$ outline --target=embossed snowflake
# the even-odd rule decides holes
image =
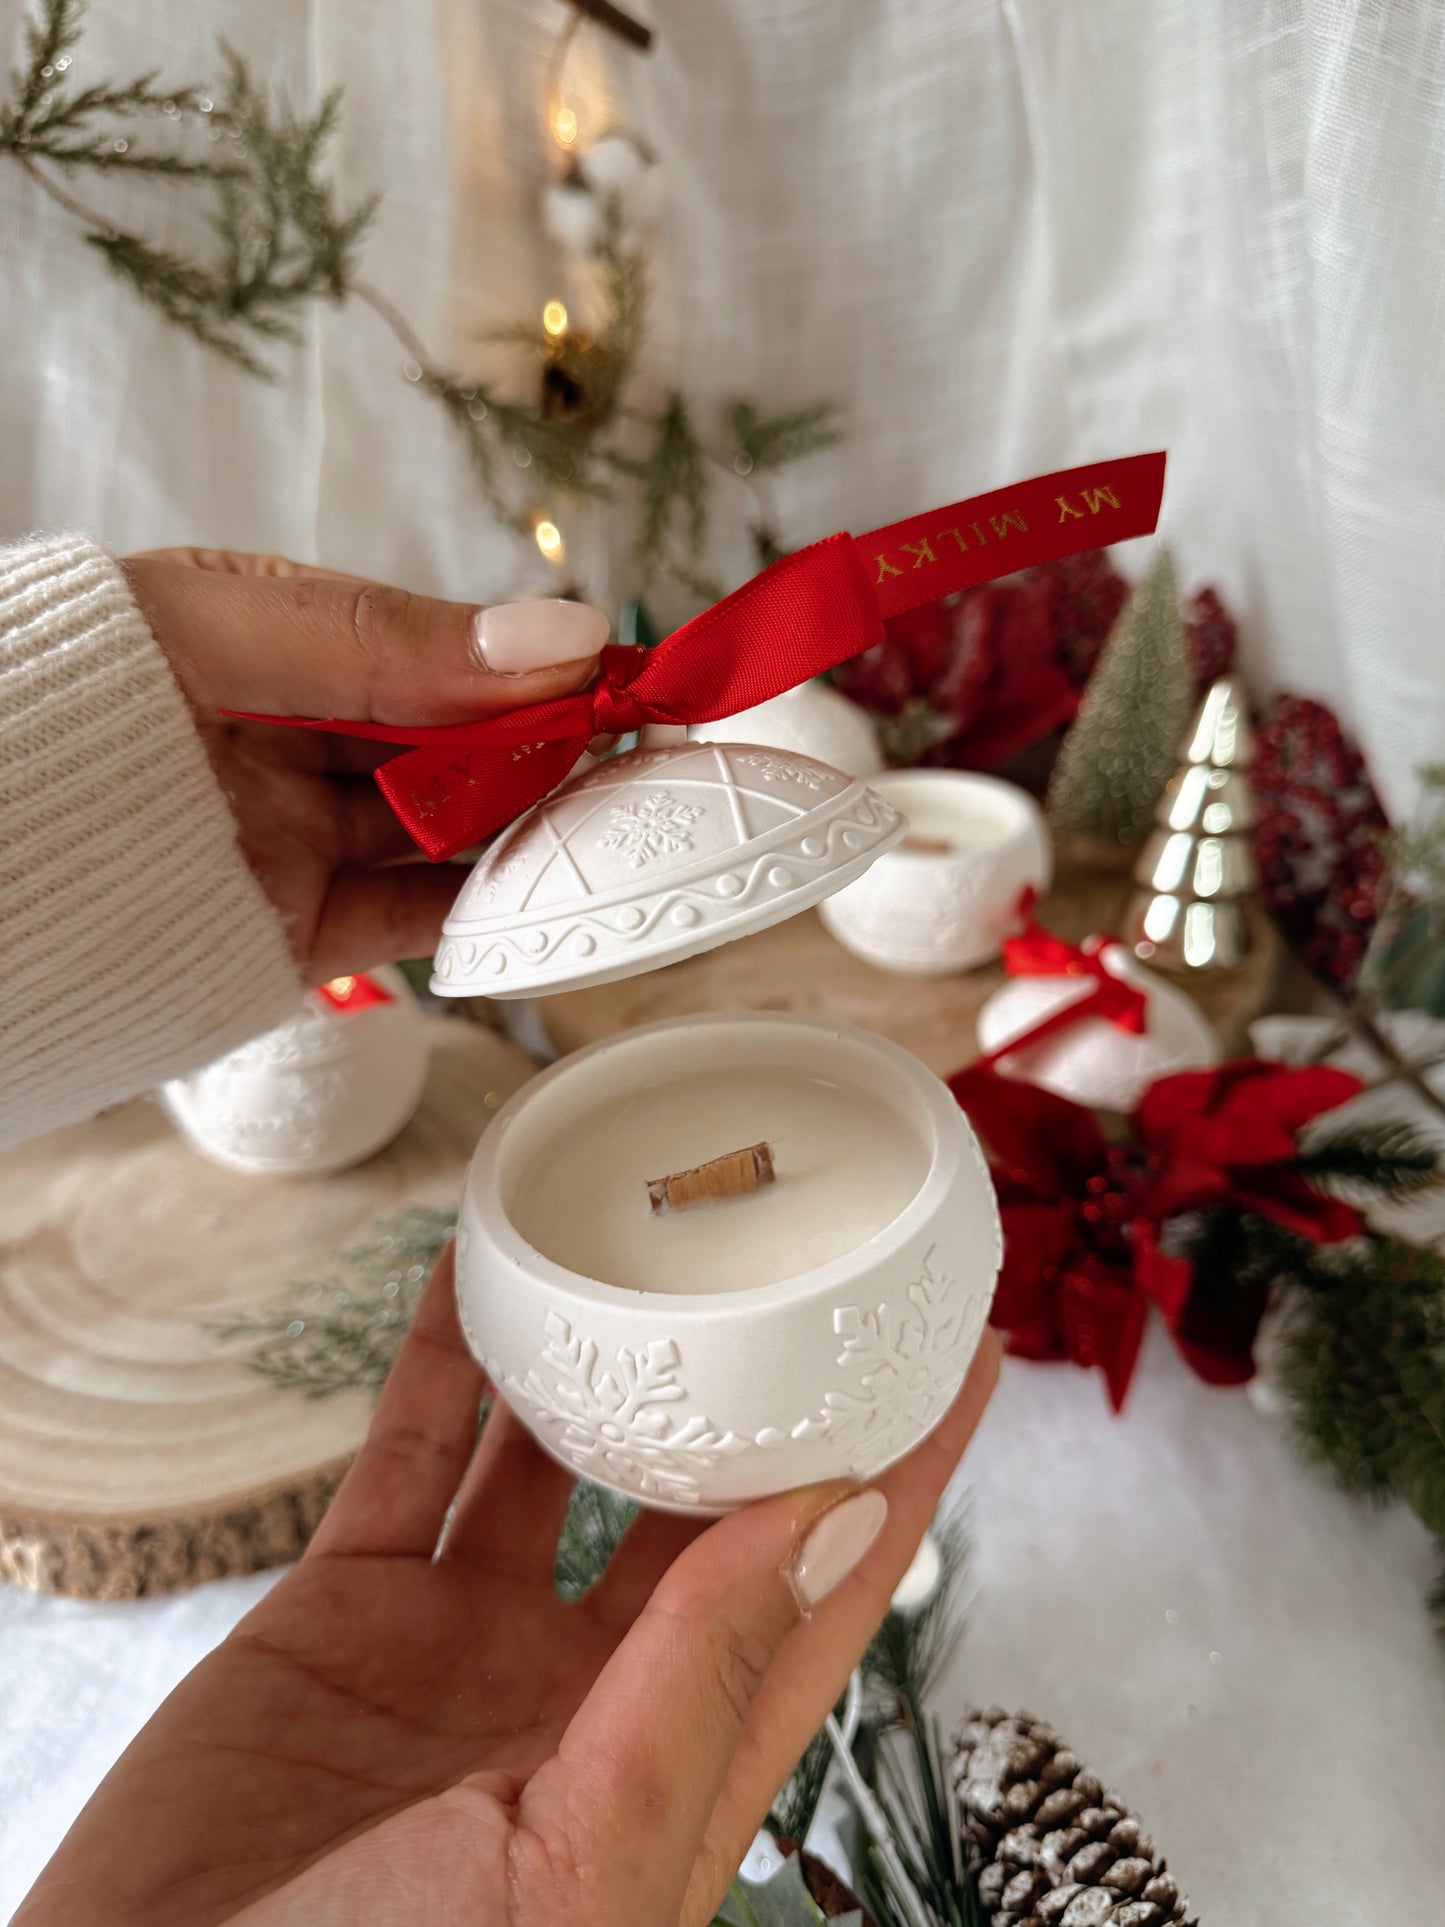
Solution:
[[[741,765],[757,770],[765,783],[788,782],[810,790],[820,790],[823,786],[822,772],[784,757],[768,753],[755,753],[739,758]]]
[[[612,1364],[603,1363],[595,1340],[580,1338],[562,1314],[551,1312],[546,1319],[546,1346],[541,1364],[520,1381],[510,1376],[504,1383],[509,1399],[524,1401],[562,1459],[593,1480],[622,1487],[636,1495],[684,1505],[699,1503],[701,1469],[745,1449],[749,1440],[720,1430],[699,1414],[679,1422],[667,1407],[688,1396],[676,1377],[682,1358],[674,1340],[653,1339],[638,1351],[620,1347]]]
[[[834,1328],[844,1342],[838,1363],[857,1374],[851,1387],[827,1393],[822,1411],[793,1429],[795,1438],[824,1431],[842,1445],[857,1476],[868,1476],[884,1467],[937,1422],[957,1388],[960,1360],[966,1357],[984,1309],[947,1274],[934,1271],[930,1254],[919,1277],[908,1287],[906,1308],[898,1314],[886,1303],[873,1310],[843,1305],[834,1310]]]
[[[621,851],[631,866],[637,868],[659,856],[692,850],[691,826],[705,813],[700,806],[680,803],[667,791],[657,791],[634,803],[619,804],[612,809],[609,827],[600,839],[599,847]]]

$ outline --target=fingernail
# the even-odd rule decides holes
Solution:
[[[815,1521],[794,1558],[791,1582],[805,1610],[815,1606],[855,1569],[874,1543],[885,1522],[888,1511],[887,1499],[877,1489],[867,1489],[841,1501]]]
[[[486,669],[497,675],[520,675],[597,656],[607,640],[610,625],[604,612],[590,605],[564,599],[539,599],[492,606],[477,612],[473,622],[475,655]]]

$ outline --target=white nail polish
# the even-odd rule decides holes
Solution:
[[[607,640],[610,626],[604,612],[590,605],[562,599],[542,599],[497,605],[479,611],[474,619],[474,646],[477,657],[486,669],[497,675],[520,675],[597,656]]]
[[[867,1489],[839,1502],[814,1523],[795,1556],[792,1577],[795,1590],[805,1610],[815,1606],[853,1571],[873,1545],[888,1516],[887,1498],[877,1489]]]

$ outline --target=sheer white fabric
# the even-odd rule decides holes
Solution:
[[[848,404],[848,447],[789,476],[778,492],[793,539],[886,520],[1045,467],[1163,443],[1173,458],[1164,525],[1189,579],[1214,578],[1243,620],[1254,675],[1334,702],[1359,733],[1392,808],[1408,805],[1414,767],[1445,748],[1438,612],[1445,581],[1445,9],[1316,0],[719,0],[706,7],[654,4],[657,50],[645,59],[586,29],[567,71],[583,141],[617,119],[641,128],[662,157],[654,322],[644,387],[682,386],[707,420],[736,394],[780,405],[831,395]],[[273,548],[459,595],[493,597],[547,584],[539,558],[491,527],[446,424],[399,372],[401,353],[374,315],[357,307],[316,313],[269,390],[222,365],[111,282],[72,222],[12,166],[0,175],[4,238],[0,531],[79,526],[121,549],[178,540]],[[138,1],[95,11],[77,60],[88,75],[161,64],[178,77],[214,71],[217,30],[304,101],[337,83],[347,90],[336,172],[349,193],[385,190],[366,268],[442,357],[497,370],[508,358],[483,338],[563,287],[564,268],[537,215],[556,152],[544,131],[546,49],[565,14],[559,0],[444,0],[402,10],[351,0],[215,0],[195,9]],[[186,189],[84,181],[90,198],[164,235],[191,230]],[[566,517],[573,558],[596,596],[626,589],[613,514]],[[746,490],[720,477],[717,567],[733,580],[748,572]],[[17,38],[20,0],[0,0],[0,31]]]
[[[778,503],[792,539],[871,525],[1051,466],[1164,444],[1172,454],[1165,522],[1187,580],[1214,579],[1242,619],[1253,676],[1332,701],[1360,736],[1391,808],[1407,807],[1415,765],[1445,752],[1438,616],[1445,571],[1445,8],[1392,0],[652,0],[660,44],[645,61],[586,30],[569,73],[585,139],[615,115],[640,127],[662,157],[654,323],[644,387],[683,387],[707,421],[734,395],[780,406],[832,395],[848,405],[848,445],[785,478]],[[1139,1803],[1206,1919],[1302,1927],[1430,1918],[1441,1866],[1436,1814],[1445,1685],[1421,1605],[1429,1552],[1412,1520],[1363,1514],[1293,1464],[1281,1439],[1243,1400],[1190,1382],[1160,1341],[1125,1420],[1108,1419],[1094,1383],[1072,1373],[1011,1370],[977,1455],[980,1604],[956,1689],[1033,1707]],[[270,388],[253,384],[143,310],[15,166],[0,167],[0,532],[76,527],[121,550],[177,541],[276,549],[436,591],[489,599],[548,585],[539,557],[492,527],[445,423],[400,372],[401,351],[366,309],[318,310]],[[136,0],[95,10],[77,61],[87,79],[159,65],[177,78],[214,72],[217,31],[303,100],[346,86],[335,170],[348,193],[385,192],[366,268],[443,359],[507,367],[484,336],[567,286],[536,214],[555,157],[542,130],[545,50],[565,14],[559,0],[437,0],[400,9],[372,0]],[[13,1902],[126,1734],[257,1588],[239,1585],[142,1608],[84,1608],[1,1593],[0,1902]],[[76,189],[162,237],[192,232],[186,189],[85,180]],[[616,524],[606,512],[565,521],[579,575],[600,600],[628,589]],[[746,490],[720,478],[717,568],[735,580],[748,572]],[[0,42],[18,43],[19,0],[0,0]]]

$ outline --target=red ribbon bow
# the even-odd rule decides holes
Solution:
[[[600,677],[591,690],[516,712],[460,725],[433,727],[246,715],[245,720],[319,730],[403,746],[408,750],[379,769],[376,780],[419,848],[433,860],[443,860],[486,838],[549,792],[568,774],[595,735],[625,733],[651,723],[682,725],[722,720],[831,669],[880,641],[885,620],[952,593],[1037,564],[1152,532],[1157,524],[1165,471],[1165,454],[1153,453],[1059,471],[857,537],[842,532],[788,556],[682,627],[650,652],[612,646],[603,651]]]
[[[1085,995],[1046,1015],[1033,1026],[977,1061],[981,1068],[992,1068],[1006,1057],[1030,1047],[1090,1016],[1105,1020],[1128,1032],[1142,1035],[1146,1028],[1146,998],[1140,989],[1111,975],[1103,961],[1103,952],[1114,939],[1103,936],[1091,937],[1080,947],[1055,936],[1028,917],[1036,894],[1028,889],[1020,900],[1020,913],[1028,919],[1023,931],[1003,943],[1003,962],[1009,976],[1072,976],[1093,981]]]

